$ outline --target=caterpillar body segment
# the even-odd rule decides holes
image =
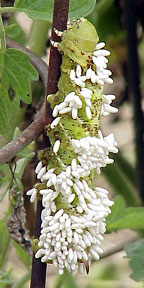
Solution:
[[[103,42],[99,43],[97,33],[93,25],[83,18],[69,25],[67,30],[61,34],[61,41],[57,48],[62,54],[61,75],[58,84],[58,89],[57,93],[53,95],[49,95],[47,99],[50,103],[54,119],[51,124],[47,127],[47,134],[50,140],[51,147],[42,150],[39,154],[40,161],[36,169],[37,179],[42,182],[26,193],[31,196],[31,202],[33,202],[37,194],[42,198],[42,204],[44,208],[41,216],[42,222],[41,233],[38,245],[39,249],[35,255],[36,258],[41,258],[41,262],[53,263],[53,265],[59,269],[59,274],[63,274],[65,268],[74,275],[75,275],[79,269],[81,273],[86,265],[88,270],[90,258],[98,260],[102,252],[101,245],[105,231],[105,218],[111,212],[110,207],[114,203],[108,199],[108,191],[103,188],[95,186],[93,181],[96,173],[99,174],[101,169],[114,161],[108,157],[110,152],[117,153],[117,144],[112,133],[104,138],[99,128],[100,117],[109,115],[110,112],[115,113],[117,109],[109,105],[115,97],[114,95],[103,95],[103,89],[104,83],[112,83],[111,73],[107,68],[107,57],[110,52],[102,48],[106,45]]]

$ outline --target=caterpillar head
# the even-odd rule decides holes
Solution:
[[[85,66],[89,53],[93,52],[98,41],[98,36],[96,31],[94,27],[88,20],[81,18],[82,19],[76,21],[71,28],[65,31],[62,38],[62,41],[59,46],[59,51],[63,52],[65,56],[68,56],[69,58],[83,66]]]

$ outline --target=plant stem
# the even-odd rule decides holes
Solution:
[[[136,7],[135,2],[134,0],[128,1],[130,0],[125,0],[125,11],[124,9],[125,17],[125,25],[127,33],[127,41],[128,49],[127,53],[128,59],[127,65],[128,64],[127,68],[128,72],[128,78],[129,82],[128,83],[129,93],[131,97],[133,107],[134,117],[135,140],[136,161],[137,179],[138,184],[139,188],[139,191],[142,202],[144,203],[144,144],[143,135],[144,131],[143,124],[143,115],[141,103],[142,99],[140,88],[139,64],[137,46],[137,36],[136,32],[137,24]]]
[[[32,268],[31,279],[31,283],[30,288],[43,288],[45,287],[46,275],[46,263],[42,263],[40,259],[36,259],[34,255],[33,254]],[[38,239],[40,235],[41,223],[41,213],[43,209],[42,203],[41,200],[38,200],[37,203],[37,209],[36,220],[35,237]]]
[[[14,157],[22,150],[28,145],[35,139],[40,136],[40,135],[43,131],[45,126],[47,124],[45,121],[43,108],[37,115],[34,121],[22,132],[20,136],[13,140],[2,148],[0,150],[0,165],[6,162],[8,162]]]
[[[50,52],[50,56],[48,72],[48,80],[47,91],[46,96],[50,94],[55,94],[57,90],[57,86],[60,75],[61,54],[58,51],[55,47],[51,46]],[[67,25],[68,12],[69,4],[69,0],[55,0],[54,5],[53,25],[52,32],[52,40],[56,41],[60,41],[60,37],[57,36],[54,32],[54,28],[58,29],[56,30],[62,31],[66,29]],[[33,255],[32,271],[31,280],[31,288],[44,288],[45,286],[46,272],[46,263],[42,263],[40,259],[36,259]],[[38,200],[37,208],[36,223],[36,237],[39,238],[41,225],[41,213],[43,208],[40,200]],[[45,109],[45,120],[48,124],[49,123],[53,120],[51,111],[50,106],[46,98]],[[45,135],[44,140],[44,147],[46,147],[49,142],[47,137]]]
[[[13,7],[3,7],[1,8],[0,9],[0,14],[7,13],[14,13],[19,11],[23,11],[21,9]]]
[[[45,46],[47,40],[47,36],[49,28],[51,27],[51,23],[47,21],[34,20],[31,29],[28,44],[28,48],[37,55],[40,56],[42,56],[44,52]]]
[[[48,72],[49,78],[48,76],[47,89],[47,95],[56,93],[58,88],[57,87],[58,82],[60,75],[60,67],[62,59],[62,57],[57,48],[56,48],[52,45],[51,44],[50,51],[50,56]],[[59,31],[63,31],[67,29],[67,22],[68,14],[69,0],[55,0],[54,12],[52,30],[52,37],[51,37],[53,41],[58,42],[62,39],[58,36],[56,34],[54,31],[54,28],[58,30]],[[45,110],[46,114],[45,117],[47,118],[51,117],[51,121],[52,119],[53,118],[49,114],[50,109],[49,108],[49,104],[47,100]]]

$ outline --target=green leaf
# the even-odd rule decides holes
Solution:
[[[9,250],[10,238],[9,233],[7,227],[5,220],[6,219],[4,219],[0,221],[0,268],[2,268],[5,262],[7,256],[8,248]]]
[[[140,204],[140,199],[139,201],[138,196],[136,193],[135,187],[129,182],[127,177],[126,176],[123,172],[121,168],[115,163],[111,164],[113,165],[107,165],[109,166],[105,167],[104,172],[103,170],[104,175],[110,183],[113,188],[114,188],[114,192],[117,194],[122,195],[125,201],[127,206],[139,206]]]
[[[9,20],[9,25],[5,27],[6,36],[15,41],[23,45],[27,44],[26,43],[26,36],[24,32],[17,22],[15,18],[13,17],[15,16],[11,16]]]
[[[1,190],[2,192],[0,196],[0,202],[2,201],[4,197],[11,187],[13,185],[13,188],[17,182],[19,188],[22,193],[23,191],[23,185],[21,180],[25,169],[28,163],[35,154],[34,152],[31,152],[32,148],[32,144],[30,144],[17,154],[18,159],[19,158],[13,166],[12,169],[15,175],[16,182],[12,178],[12,174],[11,172],[8,164],[4,164],[0,166],[0,185],[3,185]],[[17,138],[21,133],[20,129],[17,127],[16,127],[14,132],[13,139]],[[13,181],[13,183],[12,184],[12,179]]]
[[[114,204],[111,208],[111,214],[108,215],[106,219],[108,224],[109,223],[110,223],[120,218],[121,214],[123,213],[126,208],[126,204],[122,196],[121,195],[117,196],[114,200]]]
[[[52,21],[53,12],[54,0],[42,0],[44,1],[38,0],[15,0],[14,7],[19,9],[21,11],[25,12],[30,18],[35,19]],[[71,0],[70,2],[69,13],[69,17],[73,17],[78,18],[83,17],[91,13],[94,8],[96,1],[97,0],[80,0],[82,1],[75,0]]]
[[[97,4],[91,15],[88,18],[89,21],[95,26],[99,36],[100,40],[105,39],[109,37],[115,36],[115,38],[120,30],[119,19],[119,12],[116,5],[114,0],[100,0],[96,2],[98,3]]]
[[[7,272],[0,270],[0,286],[1,288],[4,287],[2,288],[10,287],[12,287],[10,286],[14,283],[13,282],[10,278],[11,270]]]
[[[66,272],[64,273],[63,284],[64,288],[70,288],[68,287],[74,288],[78,288],[77,283],[76,285],[75,279],[70,273]]]
[[[71,0],[70,2],[69,13],[69,17],[72,18],[74,17],[78,19],[78,18],[87,16],[88,15],[92,12],[95,6],[96,2],[96,0],[83,0],[79,1],[75,0]]]
[[[137,188],[136,173],[135,169],[132,164],[128,161],[120,150],[119,149],[119,153],[115,154],[113,154],[113,158],[117,167],[121,170],[126,177],[129,182],[136,188]]]
[[[33,156],[34,158],[35,153],[33,152],[30,153],[24,158],[19,159],[16,163],[15,175],[17,179],[18,178],[21,179],[23,175],[25,169],[28,163]]]
[[[19,244],[13,241],[13,244],[16,249],[16,253],[18,257],[24,265],[28,268],[30,268],[32,259],[31,256],[27,255],[27,254],[23,247]]]
[[[0,198],[0,202],[2,201],[9,189],[11,184],[12,176],[10,169],[8,164],[4,164],[0,166],[0,183],[1,191]]]
[[[130,267],[132,271],[132,274],[129,276],[134,280],[138,282],[143,281],[144,281],[144,239],[142,239],[134,243],[127,244],[125,248],[125,252],[126,252],[128,258],[130,259],[129,264]]]
[[[126,210],[122,212],[120,210],[119,219],[118,216],[118,212],[117,214],[117,218],[115,219],[112,218],[111,220],[107,222],[107,228],[108,232],[115,231],[122,229],[128,228],[131,229],[136,229],[134,230],[140,229],[144,230],[144,220],[143,222],[144,216],[144,208],[142,207],[130,207],[132,208],[127,208]]]
[[[38,0],[26,0],[18,1],[20,0],[15,0],[14,7],[19,9],[20,10],[26,13],[30,18],[35,19],[44,20],[48,20],[52,21],[53,10],[54,2],[53,0],[42,0],[44,1]]]
[[[15,38],[16,35],[17,37],[17,33],[18,34],[20,30],[20,26],[17,24],[11,24],[5,27],[5,29],[6,35],[10,38]]]
[[[8,49],[3,53],[2,51],[0,54],[0,133],[3,134],[9,129],[13,122],[20,104],[20,100],[27,104],[31,103],[30,80],[36,81],[38,79],[38,75],[34,67],[30,64],[28,55],[20,51],[13,49]]]
[[[63,275],[58,275],[54,284],[54,288],[61,288],[59,287],[66,288],[78,288],[77,283],[76,285],[75,278],[66,270],[65,269]]]
[[[0,185],[8,182],[11,180],[11,172],[8,164],[4,164],[0,166]]]

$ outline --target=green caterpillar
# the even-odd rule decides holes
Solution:
[[[77,21],[69,30],[64,31],[61,42],[58,48],[63,54],[62,59],[61,72],[61,76],[58,85],[58,92],[54,95],[47,96],[50,103],[52,109],[64,101],[66,95],[74,91],[77,96],[81,99],[82,103],[82,108],[78,110],[78,116],[76,120],[72,120],[71,112],[64,114],[60,115],[61,119],[58,126],[54,129],[48,129],[48,134],[52,147],[58,138],[61,142],[60,148],[58,154],[58,156],[61,160],[63,164],[68,165],[70,164],[75,155],[75,154],[71,145],[71,138],[80,139],[89,135],[97,135],[97,133],[99,126],[100,115],[102,99],[102,88],[99,84],[93,83],[88,79],[86,83],[85,88],[90,89],[92,93],[91,101],[92,105],[91,109],[92,119],[88,119],[85,111],[86,105],[84,99],[80,93],[81,87],[75,84],[70,78],[70,73],[73,69],[75,72],[78,64],[82,67],[82,74],[80,75],[85,75],[87,70],[91,67],[96,73],[96,68],[92,60],[92,54],[95,48],[98,41],[98,37],[95,29],[92,24],[85,19],[82,19]]]
[[[48,100],[53,111],[54,120],[47,128],[47,134],[50,140],[51,147],[45,149],[39,153],[40,161],[36,168],[37,179],[42,182],[37,184],[33,188],[26,193],[31,196],[30,201],[33,202],[38,194],[42,199],[43,209],[41,217],[42,221],[41,233],[38,244],[38,249],[35,255],[36,259],[40,257],[42,262],[53,263],[54,266],[59,268],[59,273],[62,274],[65,268],[70,272],[75,275],[78,269],[81,273],[91,258],[98,260],[100,252],[102,254],[101,244],[105,230],[105,218],[111,211],[109,207],[114,203],[108,199],[108,190],[98,187],[94,187],[93,181],[95,172],[100,173],[100,168],[106,166],[114,161],[108,157],[109,152],[117,152],[117,144],[112,133],[108,137],[103,137],[99,129],[100,115],[106,116],[111,112],[115,113],[118,110],[110,105],[115,95],[103,95],[103,87],[104,83],[112,83],[111,72],[107,69],[107,60],[105,56],[109,56],[109,51],[102,49],[106,45],[102,42],[98,44],[98,37],[95,29],[92,24],[83,18],[75,21],[73,25],[68,27],[68,30],[63,32],[61,41],[58,48],[62,55],[61,75],[58,84],[58,92],[54,95],[49,95]]]

